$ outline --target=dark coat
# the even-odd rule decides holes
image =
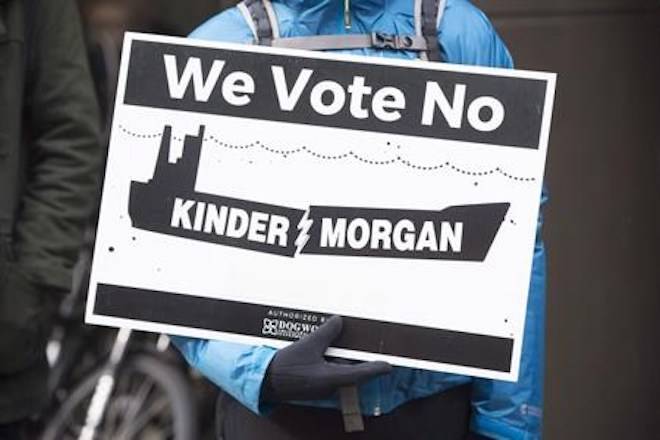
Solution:
[[[46,367],[43,348],[48,330],[47,305],[56,293],[68,291],[71,283],[71,273],[82,238],[83,224],[89,217],[97,187],[98,165],[100,161],[98,113],[77,9],[74,0],[0,0],[0,424],[24,417],[37,410],[45,395]]]

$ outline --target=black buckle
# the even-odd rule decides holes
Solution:
[[[407,50],[411,48],[413,44],[413,39],[409,36],[401,36],[389,34],[381,32],[373,32],[371,35],[372,47],[380,49],[403,50]]]

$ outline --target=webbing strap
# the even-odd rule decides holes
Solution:
[[[273,6],[271,0],[261,0],[268,16],[269,20],[272,30],[273,39],[276,39],[280,37],[279,22]]]
[[[344,429],[346,433],[360,432],[365,430],[364,421],[361,412],[359,402],[359,393],[356,385],[341,387],[339,391],[341,408],[344,425]]]
[[[281,38],[274,39],[271,46],[286,48],[310,50],[362,49],[363,48],[374,48],[399,50],[423,51],[427,50],[427,43],[425,37],[415,36],[403,36],[380,33],[374,33],[370,34],[323,35]]]
[[[438,18],[439,0],[422,0],[421,9],[421,28],[422,34],[426,41],[428,50],[427,51],[427,56],[429,61],[441,61],[439,44],[437,35],[438,23]]]
[[[243,14],[253,33],[257,44],[261,45],[309,50],[329,50],[371,48],[398,50],[407,50],[420,52],[420,56],[431,61],[441,61],[441,55],[437,34],[439,25],[445,8],[446,0],[415,0],[415,26],[417,35],[411,36],[390,35],[385,33],[321,35],[279,38],[279,28],[275,14],[269,0],[245,0],[237,6]]]
[[[273,39],[273,29],[271,23],[270,17],[266,9],[262,0],[244,0],[243,3],[247,9],[254,24],[254,28],[256,35],[257,44],[267,46],[271,46]]]

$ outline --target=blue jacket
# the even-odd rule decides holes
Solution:
[[[372,380],[360,387],[361,408],[364,415],[377,415],[389,412],[407,401],[431,395],[471,381],[473,385],[471,428],[475,432],[496,439],[539,439],[541,435],[545,298],[545,253],[540,237],[541,219],[539,223],[532,272],[519,382],[511,383],[396,367],[392,374]],[[352,29],[345,30],[343,16],[343,2],[339,0],[272,0],[282,37],[326,34],[383,32],[393,34],[414,34],[413,0],[352,0]],[[267,367],[275,352],[273,348],[175,337],[174,341],[189,362],[212,381],[256,413],[262,412],[259,402],[260,389]],[[512,59],[507,49],[483,13],[466,0],[447,0],[444,14],[437,33],[444,61],[452,63],[512,68]],[[253,33],[239,10],[234,7],[210,19],[191,34],[192,38],[253,44]],[[415,58],[414,53],[368,49],[358,49],[343,52],[373,56]],[[337,401],[329,401],[300,403],[326,407],[337,407]]]

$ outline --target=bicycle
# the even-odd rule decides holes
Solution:
[[[53,333],[47,351],[51,368],[49,383],[52,399],[41,440],[198,440],[196,401],[190,385],[187,364],[171,349],[167,336],[83,325],[83,294],[86,290],[91,256],[91,245],[83,250],[74,273],[74,285],[70,295],[60,304]],[[91,235],[86,242],[93,242]]]

